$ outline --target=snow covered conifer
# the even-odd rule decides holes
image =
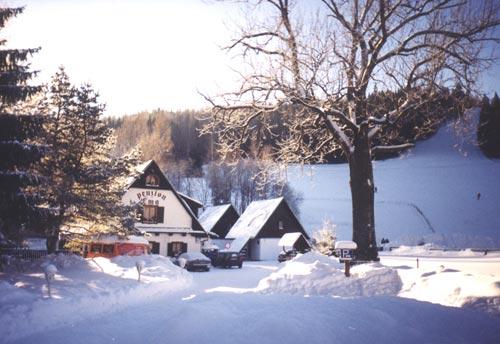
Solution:
[[[336,238],[336,225],[329,219],[324,219],[322,227],[313,234],[314,247],[321,253],[327,255],[331,253],[334,250]]]
[[[42,155],[42,150],[39,145],[34,144],[32,139],[39,134],[41,126],[41,117],[19,113],[20,104],[38,92],[40,87],[27,85],[27,81],[34,76],[35,72],[30,71],[27,61],[30,55],[38,51],[38,49],[2,49],[7,42],[1,38],[0,43],[0,179],[0,231],[11,238],[20,238],[22,228],[29,228],[30,223],[38,222],[42,216],[42,211],[36,205],[36,196],[30,189],[40,181],[32,170],[33,164],[39,160]],[[0,7],[0,29],[2,29],[10,18],[22,13],[23,8],[10,8]]]
[[[41,163],[41,170],[48,180],[43,189],[43,194],[53,208],[57,209],[57,215],[48,231],[47,247],[49,251],[55,250],[61,228],[75,226],[87,228],[89,234],[100,233],[125,233],[133,229],[133,211],[121,205],[121,197],[124,189],[126,177],[130,175],[131,171],[138,163],[139,153],[127,155],[121,158],[115,158],[111,153],[115,144],[115,139],[110,128],[101,120],[105,106],[99,102],[98,95],[88,84],[77,87],[72,85],[63,67],[54,75],[45,96],[38,106],[46,118],[45,125],[46,142],[49,146],[48,153]]]

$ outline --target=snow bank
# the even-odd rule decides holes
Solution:
[[[5,278],[10,282],[0,282],[0,324],[2,324],[2,341],[10,341],[49,329],[70,325],[100,314],[116,312],[129,306],[154,300],[168,293],[188,287],[192,281],[190,274],[176,266],[167,258],[156,255],[132,257],[124,256],[111,259],[104,258],[86,259],[76,256],[59,256],[48,256],[32,265],[31,270],[21,274],[8,274]],[[42,267],[50,265],[56,266],[58,270],[51,284],[52,298],[48,298],[47,287]],[[136,265],[136,261],[144,261],[140,284],[137,280],[138,276]]]
[[[472,251],[471,249],[455,250],[440,250],[437,245],[433,244],[426,244],[421,246],[401,246],[392,250],[388,252],[383,252],[382,255],[399,255],[420,257],[424,256],[433,257],[479,257],[484,256],[484,251]]]
[[[450,268],[442,265],[436,269],[402,269],[399,272],[404,284],[399,296],[454,307],[461,307],[477,309],[495,315],[500,315],[500,282],[495,275],[482,274],[478,273],[473,274]]]
[[[343,265],[335,259],[313,252],[298,256],[292,260],[285,263],[284,267],[259,282],[256,291],[263,293],[282,293],[308,295],[325,295],[339,297],[351,297],[385,295],[397,295],[401,288],[402,283],[396,270],[381,265],[377,263],[354,266],[351,270],[351,277],[346,278],[342,269]]]

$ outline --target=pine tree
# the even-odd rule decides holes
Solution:
[[[99,102],[98,95],[90,85],[73,86],[62,66],[52,79],[49,89],[39,108],[46,117],[45,129],[49,152],[42,162],[41,169],[48,182],[44,187],[44,196],[57,211],[57,217],[49,230],[47,245],[49,251],[54,251],[61,229],[75,225],[87,229],[87,235],[98,233],[120,233],[124,234],[133,229],[134,219],[133,209],[122,206],[121,201],[126,178],[138,163],[139,152],[117,159],[111,155],[115,142],[112,132],[101,119],[105,106]]]
[[[500,100],[496,92],[491,101],[485,96],[483,99],[477,132],[477,136],[479,147],[488,158],[500,158]]]
[[[500,159],[500,100],[496,92],[491,102],[491,114],[489,135],[490,147],[490,157],[493,158]]]
[[[32,189],[40,180],[33,172],[32,167],[42,156],[42,148],[34,143],[32,139],[40,133],[41,123],[41,117],[23,114],[19,112],[20,104],[38,92],[40,87],[27,85],[27,82],[34,76],[35,72],[31,71],[27,62],[30,55],[38,51],[40,49],[0,49],[0,189],[0,232],[13,239],[19,239],[23,236],[22,229],[39,229],[31,225],[39,223],[45,213],[37,205],[37,198]],[[7,21],[22,12],[24,8],[8,8],[0,7],[0,30],[4,27]],[[0,39],[0,48],[6,45],[6,40]]]
[[[488,97],[484,96],[482,100],[482,103],[477,130],[477,141],[480,148],[486,156],[489,154],[489,134],[491,115],[492,110],[490,105],[490,101]]]

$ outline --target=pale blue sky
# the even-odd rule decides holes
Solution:
[[[150,0],[144,1],[103,0],[95,1],[29,0],[10,0],[6,4],[17,6],[26,5],[25,12],[9,22],[8,27],[1,33],[7,38],[10,45],[20,48],[41,46],[42,50],[32,58],[33,69],[40,70],[39,82],[47,82],[60,65],[64,65],[74,83],[89,82],[100,92],[101,100],[107,104],[107,114],[113,115],[162,108],[169,110],[206,107],[207,103],[198,95],[197,90],[212,93],[220,89],[221,85],[234,82],[234,75],[228,67],[230,59],[218,46],[228,42],[229,36],[224,21],[232,16],[227,7],[213,2],[209,4],[199,0],[159,1]]]
[[[107,114],[116,115],[160,108],[171,110],[191,108],[202,108],[208,105],[196,91],[212,94],[233,88],[237,77],[230,67],[237,63],[219,48],[227,44],[232,36],[227,26],[238,21],[239,15],[235,5],[205,0],[3,0],[9,6],[26,6],[25,13],[10,21],[2,34],[13,48],[43,47],[32,59],[33,68],[41,71],[37,82],[47,82],[60,65],[64,65],[74,83],[89,82],[101,93],[101,100],[107,104]],[[483,77],[483,91],[489,95],[500,90],[500,64],[496,63]]]

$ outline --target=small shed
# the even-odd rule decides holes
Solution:
[[[293,249],[301,253],[308,252],[311,248],[311,246],[307,240],[302,233],[298,232],[294,232],[292,233],[288,233],[284,234],[277,245],[285,250],[289,250]]]
[[[253,260],[275,260],[278,256],[282,248],[277,245],[284,234],[299,232],[307,239],[310,239],[300,222],[288,205],[284,197],[274,199],[255,201],[250,204],[231,229],[226,236],[227,239],[234,239],[244,237],[248,237],[248,243],[246,244],[247,254],[247,258]]]
[[[207,207],[198,219],[203,228],[208,232],[216,233],[220,239],[225,237],[231,228],[237,221],[239,217],[238,213],[232,205],[233,204],[224,204],[226,205],[213,206]]]

